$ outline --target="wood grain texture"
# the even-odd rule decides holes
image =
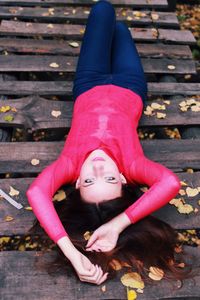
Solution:
[[[61,129],[70,128],[71,124],[73,109],[74,105],[74,101],[51,101],[36,95],[19,99],[7,100],[6,105],[16,109],[16,112],[9,111],[6,113],[0,113],[0,125],[11,127],[23,127],[26,129],[30,129],[33,131],[40,129],[53,129],[59,128]],[[180,100],[171,100],[169,105],[164,103],[165,100],[161,100],[147,101],[143,108],[143,113],[139,122],[139,127],[158,126],[200,125],[199,112],[193,112],[190,107],[186,112],[180,111],[180,105],[186,97]],[[161,105],[165,105],[166,109],[164,110],[155,110],[152,116],[145,115],[146,109],[153,103],[157,103]],[[162,119],[157,118],[157,112],[165,113],[166,117]],[[55,110],[61,112],[61,116],[54,117],[51,112]],[[6,115],[11,115],[13,118],[12,122],[4,120]],[[0,99],[0,107],[5,105],[5,101]],[[196,101],[200,103],[200,98]]]
[[[45,166],[49,164],[58,157],[62,150],[65,142],[63,141],[47,142],[43,141],[41,142],[2,142],[0,149],[0,158],[1,164],[0,173],[10,173],[14,172],[21,173],[39,173]],[[188,139],[179,139],[155,139],[153,140],[141,140],[141,145],[144,151],[144,154],[150,159],[159,162],[169,168],[182,171],[188,168],[194,168],[195,170],[199,170],[200,158],[199,154],[200,144],[200,140],[196,139],[192,140]],[[34,167],[31,163],[32,158],[36,158],[40,160],[39,164]]]
[[[0,88],[1,94],[6,95],[16,95],[20,96],[27,95],[57,95],[66,96],[66,100],[72,98],[72,94],[73,82],[69,80],[67,81],[60,80],[58,81],[25,81],[5,81],[4,82],[0,81]],[[149,94],[154,95],[184,95],[182,96],[191,95],[200,95],[200,83],[184,83],[176,82],[178,83],[162,82],[148,82],[148,88]]]
[[[126,289],[120,282],[120,278],[126,271],[124,268],[117,272],[116,278],[106,281],[106,292],[102,292],[101,286],[81,282],[74,273],[71,273],[71,268],[67,264],[57,271],[47,273],[45,266],[54,262],[56,255],[55,251],[43,253],[39,251],[28,251],[24,252],[14,251],[0,252],[0,263],[1,291],[3,296],[2,300],[27,299],[27,295],[31,295],[32,300],[44,299],[47,300],[61,299],[72,300],[87,300],[91,299],[100,300],[127,300]],[[152,285],[146,285],[143,294],[139,294],[137,299],[141,300],[176,299],[191,299],[195,300],[199,299],[200,291],[200,275],[198,274],[192,279],[186,279],[182,287],[180,289],[180,282],[178,281],[171,282],[164,279],[159,282],[154,281]],[[196,269],[200,271],[200,262],[199,251],[195,248],[187,246],[185,250],[196,258]],[[193,260],[188,258],[188,263]]]

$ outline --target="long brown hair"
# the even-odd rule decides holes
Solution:
[[[123,262],[125,262],[138,271],[144,280],[151,282],[148,277],[148,271],[150,266],[161,268],[165,273],[165,278],[182,280],[195,275],[192,272],[192,263],[185,260],[186,253],[183,251],[178,253],[175,251],[180,244],[178,237],[178,232],[167,223],[155,217],[150,215],[142,219],[136,223],[129,226],[120,234],[117,245],[112,251],[104,253],[102,252],[89,252],[85,250],[86,241],[83,236],[86,231],[92,232],[100,226],[114,217],[123,211],[141,196],[144,193],[137,187],[132,188],[126,184],[123,188],[121,197],[101,203],[97,206],[96,204],[87,203],[81,199],[79,190],[73,188],[68,192],[67,199],[59,202],[54,202],[54,205],[63,225],[68,233],[73,243],[77,248],[81,252],[89,258],[91,262],[100,265],[105,273],[107,270],[112,278],[115,274],[115,270],[113,270],[111,262],[113,258]],[[58,268],[58,264],[62,268],[64,262],[68,261],[56,244],[57,257],[55,263]],[[34,233],[41,229],[39,222],[36,218],[34,224],[29,232]],[[178,265],[183,262],[186,267],[183,268]],[[50,269],[53,270],[51,263]]]

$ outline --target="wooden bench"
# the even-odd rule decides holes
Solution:
[[[24,206],[19,210],[4,200],[0,200],[1,236],[10,237],[25,237],[35,218],[33,212],[25,208],[29,205],[25,194],[28,187],[36,175],[58,157],[70,127],[73,107],[72,96],[72,85],[83,34],[89,11],[94,1],[84,0],[30,0],[26,1],[2,0],[0,4],[0,96],[0,107],[7,105],[16,109],[0,114],[1,131],[0,138],[0,188],[8,194],[11,186],[21,192],[13,198]],[[200,152],[200,139],[162,138],[142,138],[142,133],[145,129],[160,130],[167,128],[178,128],[181,132],[185,127],[192,128],[200,124],[199,112],[192,111],[192,106],[186,111],[181,110],[180,102],[193,97],[197,102],[200,94],[200,83],[186,81],[185,76],[197,74],[190,47],[197,42],[191,32],[180,28],[175,12],[170,10],[167,0],[112,0],[119,20],[126,20],[140,55],[148,81],[149,96],[145,109],[154,102],[166,105],[166,110],[154,110],[166,114],[166,118],[157,118],[156,113],[151,116],[143,113],[138,129],[141,134],[141,143],[147,157],[161,163],[176,172],[180,180],[188,184],[181,189],[200,187]],[[55,251],[47,251],[44,256],[40,251],[18,251],[25,249],[0,252],[0,275],[1,299],[70,299],[127,299],[126,289],[120,282],[121,270],[116,278],[105,283],[106,288],[104,293],[99,286],[82,283],[64,265],[62,272],[49,274],[36,266],[41,262],[52,262],[55,256]],[[176,290],[164,279],[152,286],[146,286],[143,294],[138,294],[138,299],[146,300],[161,299],[192,299],[196,300],[200,298],[200,275],[193,279],[187,279],[182,287],[179,286],[180,282],[174,282]],[[196,229],[200,228],[199,196],[177,195],[193,206],[194,210],[191,214],[180,214],[174,205],[168,204],[153,214],[178,229]],[[38,130],[54,134],[53,141],[34,141],[34,133]],[[199,247],[185,246],[188,252],[196,256],[196,264],[200,271],[200,258]],[[10,135],[18,130],[22,133],[22,140],[13,140]],[[61,110],[61,116],[57,118],[51,115],[52,110]],[[39,159],[39,164],[34,166],[30,163],[33,158]],[[78,47],[71,47],[72,40],[78,42]],[[5,120],[6,115],[12,115],[10,122]],[[6,221],[7,216],[13,217],[12,221]],[[56,63],[59,67],[53,68],[51,63]],[[194,172],[187,172],[192,168]],[[166,100],[171,102],[167,105]]]

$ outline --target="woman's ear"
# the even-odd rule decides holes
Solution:
[[[78,189],[80,188],[80,178],[79,176],[76,182],[75,188]]]
[[[120,173],[120,176],[122,184],[127,184],[127,180],[126,179],[122,173]]]

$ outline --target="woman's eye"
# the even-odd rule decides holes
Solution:
[[[87,179],[83,182],[87,183],[91,183],[93,181],[91,179]]]
[[[108,179],[106,180],[112,181],[116,179],[115,177],[110,176],[105,178]]]

